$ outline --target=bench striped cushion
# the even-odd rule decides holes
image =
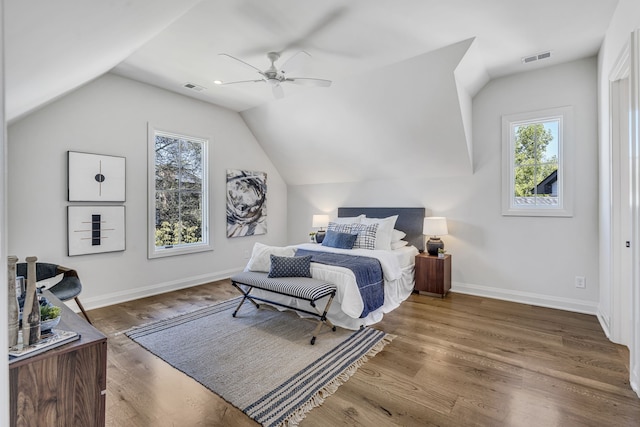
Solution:
[[[284,295],[290,296],[307,300],[315,301],[336,291],[336,285],[317,279],[302,277],[290,277],[268,278],[267,273],[261,272],[246,271],[230,277],[232,281],[238,284],[242,284]]]

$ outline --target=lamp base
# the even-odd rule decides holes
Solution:
[[[324,231],[317,231],[315,235],[315,237],[316,243],[321,244],[323,241],[326,234],[326,232]]]
[[[427,251],[429,255],[436,256],[438,255],[438,249],[444,249],[444,244],[442,240],[440,238],[436,237],[430,237],[426,244],[427,248]]]

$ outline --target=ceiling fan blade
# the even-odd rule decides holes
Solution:
[[[331,80],[322,79],[314,78],[293,77],[285,79],[285,81],[296,84],[306,86],[327,87],[331,86],[332,82]]]
[[[343,6],[330,12],[301,34],[295,39],[291,41],[281,49],[281,52],[306,45],[313,44],[313,39],[319,34],[325,31],[329,27],[342,18],[347,12],[347,7]]]
[[[219,55],[228,57],[242,64],[247,67],[251,68],[252,70],[256,71],[262,75],[263,71],[252,65],[240,59],[228,54],[224,53],[220,53]]]
[[[234,84],[245,83],[249,83],[264,82],[264,79],[260,79],[256,80],[246,80],[240,81],[224,82],[218,85],[221,86],[230,85]]]
[[[288,51],[298,50],[312,46],[317,50],[328,50],[316,45],[316,38],[331,29],[332,25],[340,25],[343,17],[349,13],[348,6],[339,7],[318,18],[316,22],[311,22],[309,27],[294,29],[287,16],[282,13],[280,8],[271,4],[274,2],[262,2],[246,0],[239,3],[238,7],[242,14],[253,20],[256,26],[260,26],[268,35],[280,38],[285,37],[284,44],[280,45],[269,43],[241,51],[245,55],[257,55],[266,51],[275,51],[281,53]],[[353,52],[338,52],[342,55],[353,55]]]
[[[284,98],[284,91],[282,87],[278,84],[277,85],[273,85],[272,89],[274,97],[278,99],[280,99]]]
[[[299,51],[289,58],[283,64],[280,68],[280,72],[283,74],[289,73],[298,69],[302,66],[307,59],[311,57],[309,53],[305,51]]]

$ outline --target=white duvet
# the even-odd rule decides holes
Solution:
[[[356,249],[349,250],[326,247],[321,245],[309,243],[297,245],[296,248],[318,251],[372,257],[378,259],[381,264],[384,278],[385,298],[383,306],[372,312],[365,318],[359,318],[364,306],[353,272],[347,268],[315,263],[311,262],[311,273],[313,278],[324,280],[337,285],[337,293],[327,316],[334,325],[349,329],[357,329],[361,326],[368,325],[378,322],[382,319],[383,315],[398,307],[412,292],[414,283],[414,260],[419,251],[414,246],[407,246],[393,251]],[[284,304],[308,310],[309,302],[254,289],[253,294]],[[326,301],[321,299],[317,304],[317,308],[324,308]]]

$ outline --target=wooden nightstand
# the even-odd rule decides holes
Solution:
[[[422,294],[444,297],[451,287],[451,255],[446,254],[444,258],[440,258],[430,255],[425,252],[416,256],[415,263],[415,284],[414,289]]]

